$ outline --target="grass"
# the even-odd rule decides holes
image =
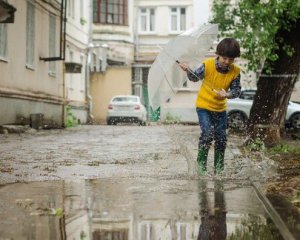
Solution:
[[[300,153],[300,147],[298,146],[292,145],[288,143],[281,143],[277,145],[268,149],[267,148],[267,153],[275,154],[278,153],[278,154],[285,153],[296,153],[294,154]]]

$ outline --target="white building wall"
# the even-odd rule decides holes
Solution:
[[[169,40],[182,32],[183,31],[179,31],[173,32],[171,30],[171,7],[186,7],[186,30],[192,27],[195,25],[194,18],[193,0],[177,0],[173,1],[169,0],[136,0],[135,3],[136,21],[134,26],[136,38],[135,42],[136,46],[136,61],[147,61],[151,63],[153,62],[157,54],[161,51],[161,47],[163,47]],[[155,23],[153,32],[140,32],[140,20],[139,9],[144,7],[149,8],[154,8],[155,12]]]
[[[91,0],[67,0],[67,5],[66,48],[66,53],[65,62],[70,62],[77,63],[82,65],[81,73],[65,73],[65,79],[66,83],[65,87],[66,97],[68,104],[71,108],[71,111],[75,118],[75,122],[86,123],[87,119],[86,92],[86,71],[87,53],[87,49],[89,41],[89,29],[90,25],[89,22],[92,21],[90,14]]]
[[[211,11],[210,11],[213,0],[194,0],[194,11],[195,21],[196,25],[200,24],[200,25],[204,23],[208,23],[208,21],[211,16]]]

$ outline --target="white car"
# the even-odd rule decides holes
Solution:
[[[247,121],[249,117],[251,108],[253,103],[253,99],[256,92],[256,90],[243,90],[239,98],[233,99],[229,99],[227,102],[228,123],[228,127],[237,129],[245,127]],[[300,129],[300,104],[295,103],[290,101],[288,105],[286,116],[286,127],[297,129]]]
[[[147,112],[145,106],[142,104],[139,96],[129,95],[117,95],[112,98],[108,106],[107,113],[107,124],[110,125],[114,125],[120,122],[134,123],[138,123],[143,126],[146,125],[147,117]]]

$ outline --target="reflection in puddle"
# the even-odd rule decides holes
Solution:
[[[262,209],[255,213],[256,210],[252,209],[246,213],[241,210],[236,212],[237,209],[233,209],[228,213],[226,205],[226,196],[230,192],[224,190],[224,182],[218,180],[208,183],[209,182],[202,181],[198,183],[199,189],[199,203],[201,219],[201,223],[199,228],[198,239],[223,240],[228,239],[232,240],[249,239],[259,239],[270,240],[283,239],[273,223],[267,215],[263,211],[259,213]],[[247,192],[242,193],[244,189],[238,189],[235,195],[232,191],[232,193],[236,200],[248,200],[239,198],[242,194],[243,196]],[[253,195],[248,193],[248,197],[251,197],[246,204],[253,203],[254,208],[257,203],[256,196],[253,200]],[[208,190],[207,184],[213,184],[214,187],[211,195]],[[237,192],[240,192],[239,197],[237,197]],[[238,205],[244,204],[242,202]]]
[[[172,180],[138,179],[127,180],[123,179],[99,179],[74,182],[59,181],[47,182],[20,183],[7,185],[0,187],[0,215],[1,219],[0,232],[0,239],[63,239],[124,240],[128,239],[137,240],[173,239],[178,240],[207,239],[257,239],[250,236],[261,236],[260,239],[281,239],[264,208],[250,185],[234,182],[224,183],[220,181]]]
[[[211,202],[208,195],[207,188],[207,182],[203,181],[198,183],[199,187],[200,212],[201,216],[201,224],[199,230],[198,239],[214,239],[225,240],[227,236],[227,231],[226,216],[227,212],[226,207],[224,191],[222,182],[218,181],[214,182],[214,192],[213,190],[214,198],[214,203]]]

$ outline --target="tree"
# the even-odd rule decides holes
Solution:
[[[236,0],[234,5],[231,0],[214,0],[213,5],[213,23],[218,23],[222,36],[232,36],[239,39],[243,51],[242,56],[248,60],[248,70],[253,70],[258,72],[259,76],[257,84],[257,91],[250,114],[248,122],[248,131],[249,135],[252,140],[259,138],[269,145],[277,143],[280,139],[280,129],[284,129],[285,114],[290,97],[299,73],[300,63],[300,46],[298,37],[300,33],[300,0]]]

